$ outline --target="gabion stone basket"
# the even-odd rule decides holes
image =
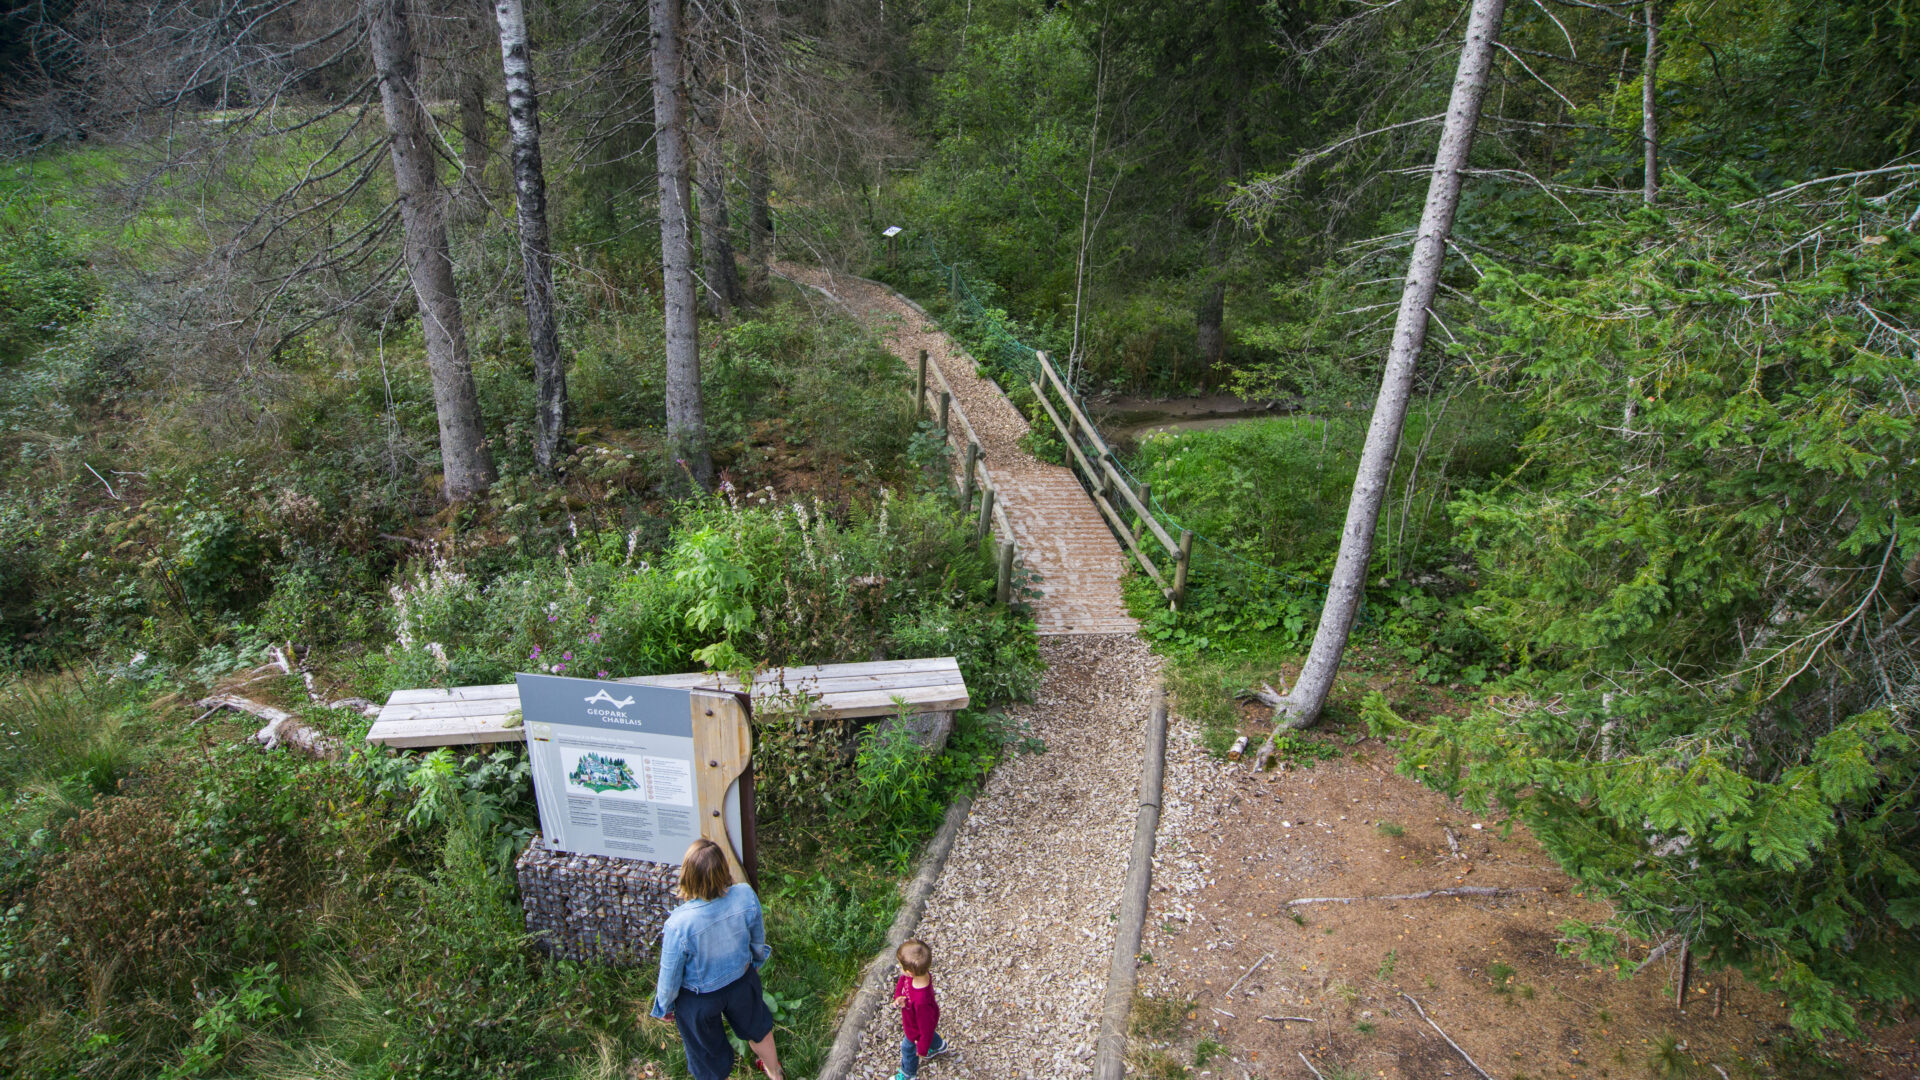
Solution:
[[[516,863],[519,890],[529,932],[541,949],[562,958],[624,966],[638,966],[654,960],[666,917],[677,904],[678,869],[671,864],[547,850],[537,835]]]

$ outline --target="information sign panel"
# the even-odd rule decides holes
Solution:
[[[516,675],[545,847],[549,849],[678,864],[689,844],[702,834],[699,814],[692,690],[532,674]],[[729,792],[727,818],[737,820],[737,792]]]

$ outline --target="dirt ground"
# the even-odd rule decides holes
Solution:
[[[1824,1048],[1842,1067],[1837,1072],[1781,1062],[1778,1041],[1789,1032],[1782,1002],[1731,972],[1696,969],[1684,1011],[1673,1003],[1674,958],[1659,959],[1629,981],[1557,953],[1564,919],[1602,920],[1608,909],[1581,895],[1525,830],[1465,813],[1448,799],[1394,774],[1390,747],[1369,739],[1347,748],[1339,759],[1259,775],[1206,757],[1189,731],[1169,748],[1169,826],[1163,827],[1133,1041],[1135,1075],[1309,1078],[1302,1054],[1326,1080],[1424,1080],[1477,1074],[1419,1014],[1407,995],[1488,1074],[1503,1080],[1562,1078],[1837,1076],[1920,1078],[1920,1022],[1877,1032],[1872,1045]],[[1513,890],[1503,895],[1288,905],[1299,898],[1378,897],[1468,886]]]

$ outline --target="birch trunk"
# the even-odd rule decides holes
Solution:
[[[456,503],[484,494],[496,476],[485,438],[450,258],[445,223],[446,193],[438,174],[438,162],[424,108],[418,96],[418,64],[404,0],[366,0],[369,40],[381,96],[404,232],[404,257],[420,311],[438,421],[445,498]]]
[[[750,298],[763,298],[767,292],[773,243],[773,235],[770,211],[770,178],[765,141],[757,136],[750,145],[748,153],[748,275],[746,286]]]
[[[694,148],[699,191],[698,215],[709,311],[717,319],[725,319],[745,301],[729,233],[729,218],[725,197],[724,147],[721,136],[718,100],[709,88],[702,87],[696,95]]]
[[[1655,0],[1644,0],[1645,32],[1645,52],[1643,78],[1643,127],[1644,161],[1643,202],[1651,206],[1656,202],[1658,191],[1658,133],[1655,97],[1657,74],[1658,18]]]
[[[664,317],[667,373],[666,390],[667,431],[671,452],[685,466],[702,489],[711,485],[712,470],[703,413],[696,301],[691,240],[691,199],[681,51],[681,0],[650,0],[655,134],[661,225]]]
[[[1475,0],[1404,286],[1389,355],[1355,480],[1340,547],[1317,632],[1299,678],[1285,706],[1276,712],[1276,731],[1309,725],[1318,719],[1338,669],[1364,590],[1376,531],[1429,322],[1429,309],[1437,290],[1462,181],[1485,91],[1506,0]],[[1271,736],[1256,760],[1263,765],[1274,743]]]
[[[495,9],[506,89],[517,219],[524,278],[524,298],[536,385],[536,426],[533,450],[538,469],[551,476],[556,470],[563,451],[568,404],[563,360],[557,333],[552,274],[552,260],[541,147],[538,99],[532,72],[523,0],[497,0]]]

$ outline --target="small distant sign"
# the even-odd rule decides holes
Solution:
[[[883,231],[883,236],[890,239],[900,234],[904,230],[899,226],[891,226]]]
[[[516,678],[545,845],[548,849],[677,864],[691,842],[701,835],[696,793],[692,694],[691,690],[521,673]],[[729,793],[727,816],[732,824],[738,816],[737,791]]]

